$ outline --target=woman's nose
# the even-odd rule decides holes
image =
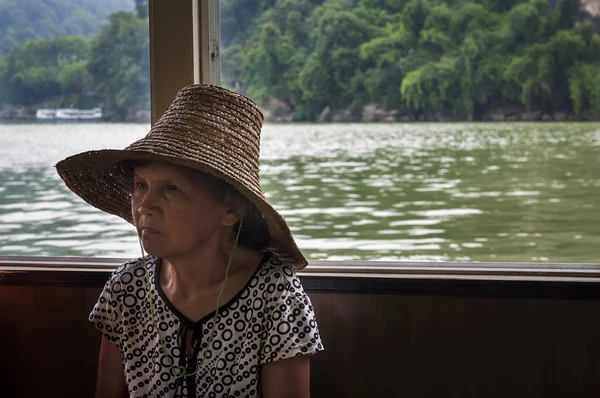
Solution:
[[[134,201],[136,201],[135,206],[140,213],[144,215],[151,215],[155,212],[157,207],[157,203],[156,198],[154,194],[148,190],[138,197],[136,199],[134,196]]]

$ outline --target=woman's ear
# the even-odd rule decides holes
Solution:
[[[226,212],[222,218],[222,225],[227,226],[234,226],[240,219],[242,215],[242,207],[240,201],[236,198],[231,195],[227,195],[224,199],[224,203]]]
[[[222,225],[225,226],[233,226],[239,221],[241,217],[238,211],[237,211],[230,207],[226,212],[222,219]]]

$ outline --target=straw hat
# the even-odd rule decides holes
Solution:
[[[133,225],[130,200],[131,175],[123,161],[138,160],[158,160],[187,167],[210,174],[228,183],[258,208],[266,222],[271,240],[267,251],[271,252],[284,262],[298,270],[306,267],[306,260],[298,248],[284,219],[266,200],[260,186],[258,171],[259,164],[260,138],[263,116],[257,105],[246,97],[218,86],[197,84],[188,86],[179,91],[174,101],[145,137],[133,143],[123,150],[100,150],[84,152],[64,159],[56,165],[59,175],[70,189],[88,203],[106,212],[117,215]]]

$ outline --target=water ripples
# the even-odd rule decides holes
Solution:
[[[536,261],[597,262],[600,243],[600,175],[600,124],[458,124],[392,124],[268,125],[264,127],[262,143],[261,179],[267,198],[287,220],[300,247],[309,259],[350,260],[479,261]],[[63,157],[89,149],[121,148],[146,134],[148,126],[133,124],[71,124],[67,125],[0,125],[0,255],[69,255],[127,257],[140,255],[134,228],[122,220],[92,208],[67,190],[52,166]]]

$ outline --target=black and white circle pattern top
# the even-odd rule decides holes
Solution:
[[[160,259],[149,256],[125,263],[111,275],[89,317],[96,328],[119,348],[123,359],[125,377],[131,397],[260,397],[260,365],[298,355],[311,355],[323,349],[312,305],[292,267],[267,254],[244,288],[228,302],[221,306],[214,326],[214,312],[197,322],[191,322],[172,305],[164,294],[156,277]],[[195,353],[191,360],[185,353],[188,329],[193,329]],[[186,367],[188,376],[178,377],[177,365]],[[150,302],[156,319],[151,319]]]

